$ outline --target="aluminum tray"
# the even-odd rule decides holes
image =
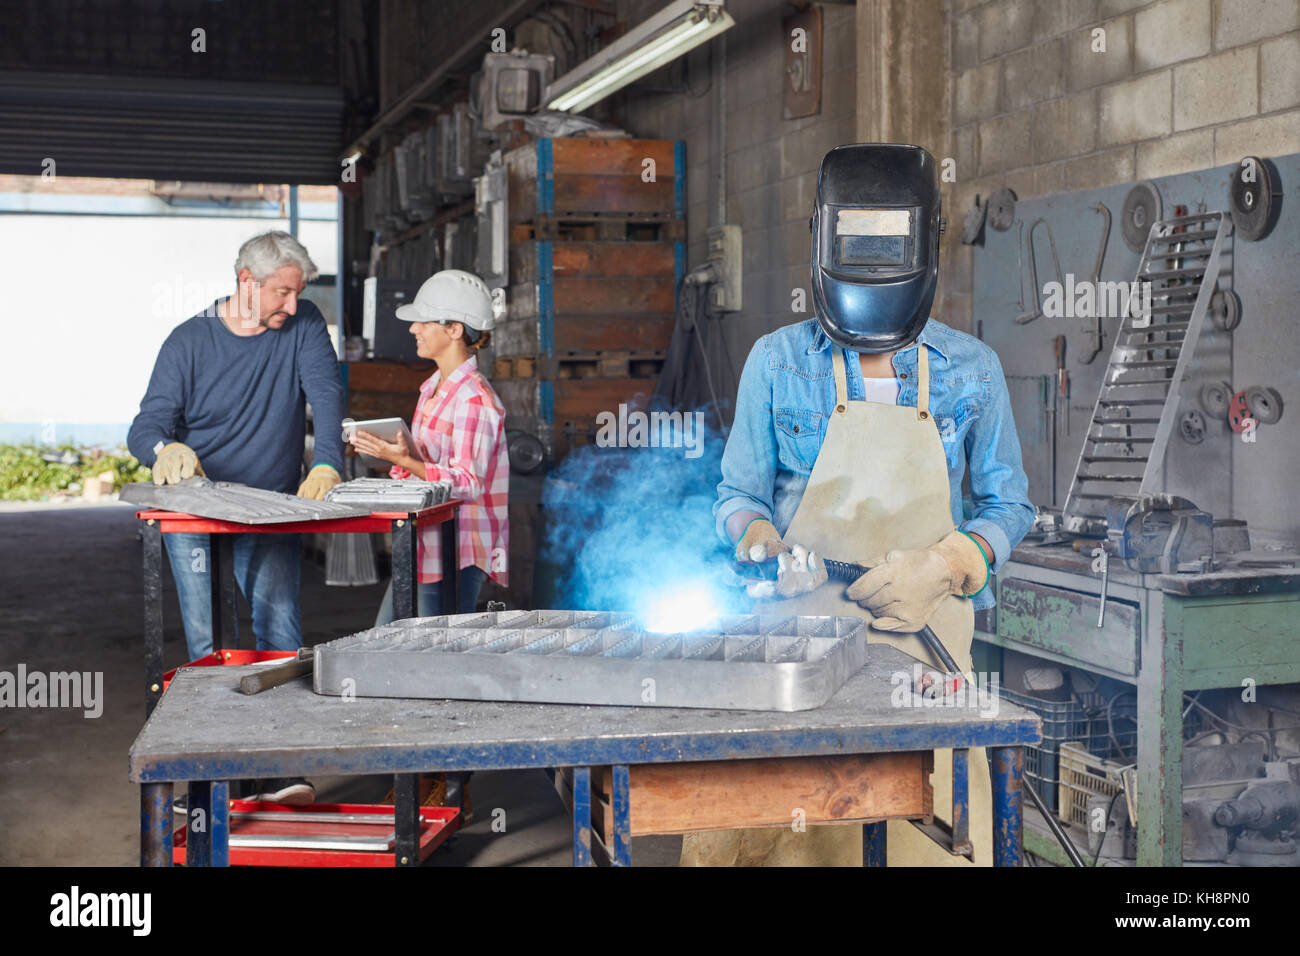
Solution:
[[[325,501],[334,503],[363,506],[370,511],[413,511],[445,503],[450,498],[451,481],[439,481],[433,482],[414,479],[401,480],[363,477],[336,485],[326,493]]]
[[[706,629],[671,634],[646,632],[631,613],[554,610],[535,610],[409,618],[317,646],[313,688],[319,694],[342,696],[523,701],[552,703],[789,711],[821,707],[866,660],[866,623],[857,618],[745,614],[721,616]]]
[[[370,515],[368,508],[351,504],[300,498],[294,495],[257,488],[233,482],[215,482],[205,477],[196,476],[173,485],[156,486],[149,482],[125,484],[120,494],[121,500],[143,506],[179,513],[246,524],[268,524],[337,519]]]

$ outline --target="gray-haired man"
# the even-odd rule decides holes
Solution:
[[[129,450],[144,464],[152,466],[155,484],[173,483],[200,473],[210,478],[319,499],[339,480],[343,456],[341,434],[343,395],[336,358],[322,315],[311,302],[297,298],[317,270],[303,246],[287,232],[265,232],[241,246],[236,262],[236,292],[175,328],[161,347],[148,388],[128,435]],[[258,649],[294,650],[302,645],[299,605],[299,543],[296,535],[238,534],[234,542],[234,572],[251,609]],[[209,536],[201,534],[168,534],[164,538],[180,600],[191,661],[212,652],[211,589],[206,574]],[[312,403],[315,425],[315,461],[304,481],[301,473],[305,433],[305,402]]]

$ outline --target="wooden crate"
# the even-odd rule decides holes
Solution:
[[[379,360],[345,363],[347,392],[346,416],[358,420],[392,417],[400,417],[409,423],[418,401],[420,387],[436,370],[434,363],[407,363]]]
[[[654,392],[658,378],[597,378],[548,381],[535,379],[500,379],[493,383],[506,408],[509,427],[530,432],[539,438],[551,457],[560,458],[574,447],[588,443],[588,438],[596,432],[596,416],[606,411],[617,415],[619,404],[640,405]]]
[[[650,219],[671,219],[684,217],[685,150],[683,141],[591,138],[544,138],[506,153],[509,216],[512,222],[535,222],[541,217],[565,219],[586,216],[629,216]],[[648,160],[653,162],[653,181],[647,181]]]
[[[574,241],[564,242],[522,241],[511,245],[509,258],[511,283],[532,283],[542,279],[654,279],[675,281],[682,265],[676,243],[657,241]]]
[[[664,350],[637,351],[633,350],[610,350],[590,353],[568,352],[554,356],[532,356],[496,359],[493,369],[493,379],[536,378],[547,380],[584,378],[657,378],[662,371],[666,354]]]

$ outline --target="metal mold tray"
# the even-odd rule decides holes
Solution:
[[[317,646],[313,689],[321,695],[344,696],[519,701],[576,704],[794,711],[822,706],[866,661],[866,623],[857,618],[744,614],[721,616],[704,629],[675,633],[647,633],[631,613],[554,610],[537,610],[452,615],[402,620]]]
[[[442,504],[449,500],[452,484],[446,480],[433,482],[414,479],[404,480],[362,477],[335,486],[326,494],[325,501],[342,504],[363,506],[369,511],[413,511]]]
[[[315,500],[230,482],[215,482],[205,477],[196,476],[173,485],[157,486],[147,482],[125,484],[120,494],[121,500],[144,506],[179,513],[246,524],[271,524],[360,517],[370,514],[370,509],[352,504]]]

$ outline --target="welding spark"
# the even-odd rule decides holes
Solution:
[[[676,633],[707,628],[715,622],[720,613],[714,594],[707,585],[698,583],[684,586],[652,599],[643,617],[646,631],[657,633]]]

